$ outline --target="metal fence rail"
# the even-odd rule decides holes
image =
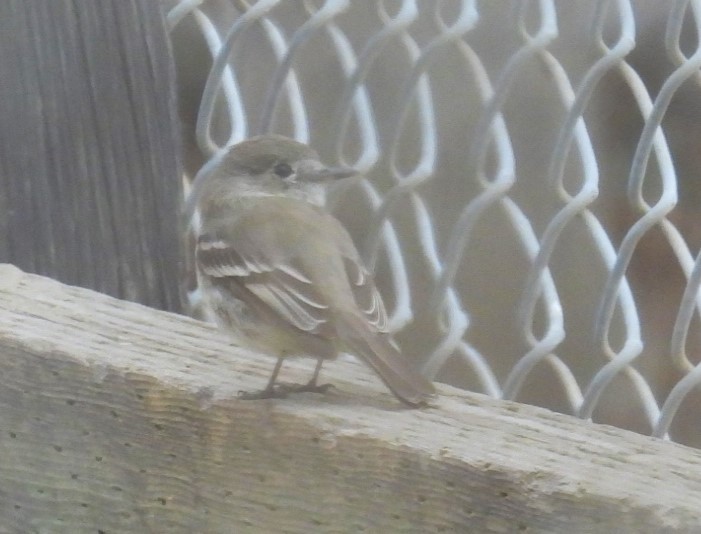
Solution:
[[[498,1],[280,1],[186,0],[168,4],[167,15],[180,75],[183,117],[188,138],[188,168],[192,175],[223,147],[263,132],[283,133],[313,145],[327,162],[354,165],[368,178],[331,196],[336,212],[352,231],[385,296],[400,346],[434,378],[496,397],[537,404],[583,417],[701,447],[701,427],[692,407],[700,400],[701,306],[701,220],[699,179],[701,136],[701,1]]]

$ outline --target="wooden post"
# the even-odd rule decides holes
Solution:
[[[238,401],[236,392],[263,387],[274,360],[236,347],[210,325],[24,273],[11,266],[1,266],[0,275],[0,530],[8,532],[188,532],[574,532],[695,532],[701,530],[701,451],[535,408],[443,387],[435,407],[422,410],[404,409],[361,364],[343,361],[327,363],[323,377],[338,387],[325,395],[301,394],[280,400]],[[300,382],[307,378],[314,362],[296,361],[283,368],[285,379]]]
[[[181,310],[180,294],[182,250],[179,214],[182,196],[179,136],[173,63],[159,2],[148,0],[103,0],[80,2],[69,0],[5,0],[0,3],[0,217],[0,260],[67,282],[171,311]]]

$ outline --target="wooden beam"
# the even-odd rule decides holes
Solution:
[[[175,72],[160,2],[149,0],[109,0],[78,2],[71,0],[2,0],[0,8],[0,259],[26,270],[169,311],[181,311],[182,222],[180,212],[183,197],[180,137],[175,91]]]
[[[280,400],[238,401],[236,392],[263,387],[274,361],[237,347],[210,325],[24,273],[11,266],[1,266],[0,279],[0,518],[8,532],[573,532],[693,532],[701,525],[701,451],[535,408],[443,387],[435,407],[422,410],[404,409],[363,366],[347,361],[331,362],[324,370],[325,378],[338,387],[325,395],[301,394]],[[283,369],[288,380],[304,381],[314,363],[296,360]]]

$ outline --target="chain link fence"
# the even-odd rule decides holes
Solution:
[[[405,354],[437,380],[496,397],[524,402],[701,447],[701,424],[696,407],[701,400],[701,257],[700,160],[701,150],[701,1],[607,0],[548,1],[388,0],[383,1],[173,0],[165,4],[178,69],[189,178],[220,149],[254,135],[275,131],[312,144],[327,162],[361,168],[367,179],[331,193],[330,203],[355,238],[386,299],[394,332]]]

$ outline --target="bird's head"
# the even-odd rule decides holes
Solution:
[[[357,171],[347,167],[330,167],[323,164],[316,152],[307,145],[286,137],[275,135],[267,135],[249,139],[229,148],[217,170],[211,174],[211,181],[227,184],[233,189],[232,193],[241,196],[267,196],[282,195],[305,200],[314,204],[322,204],[324,197],[324,187],[332,182],[357,175]]]

